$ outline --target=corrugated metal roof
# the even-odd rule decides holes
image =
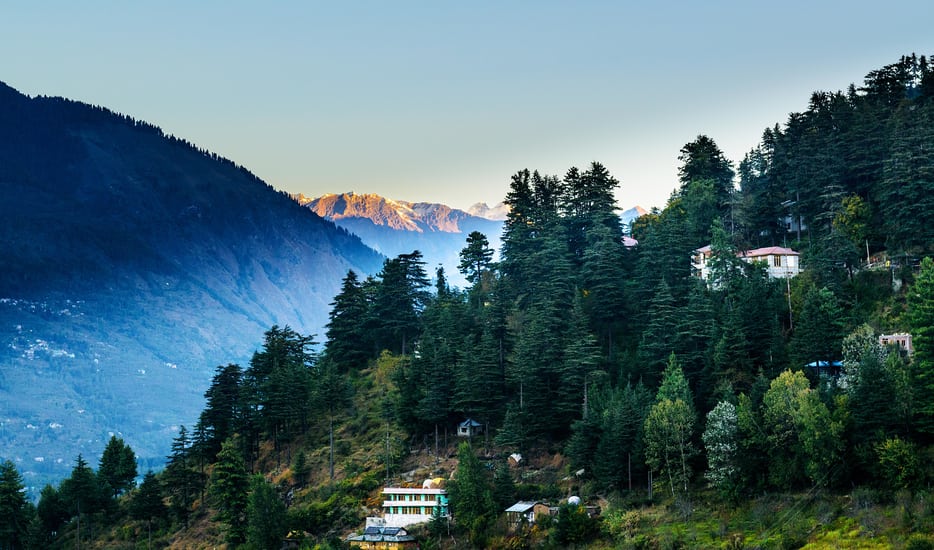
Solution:
[[[533,508],[538,502],[532,502],[520,501],[505,510],[505,512],[514,512],[523,513],[527,512]]]

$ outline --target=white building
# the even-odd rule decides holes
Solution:
[[[445,489],[435,487],[427,488],[411,488],[387,487],[382,490],[383,502],[382,506],[383,516],[379,518],[367,518],[366,526],[393,527],[405,527],[410,525],[429,522],[438,508],[442,517],[449,517],[448,498]]]
[[[748,263],[760,262],[765,264],[769,278],[792,278],[800,273],[799,253],[789,248],[773,246],[740,252],[737,256]],[[695,275],[705,280],[709,280],[710,274],[709,260],[712,254],[711,247],[707,245],[694,251],[692,258],[692,264]]]
[[[895,345],[904,353],[911,356],[913,353],[912,338],[910,333],[895,333],[893,334],[883,334],[879,336],[879,343],[884,346]]]
[[[800,273],[799,253],[789,248],[774,246],[772,247],[760,248],[740,253],[739,256],[745,261],[750,263],[757,262],[764,262],[767,268],[767,272],[770,278],[792,278]]]

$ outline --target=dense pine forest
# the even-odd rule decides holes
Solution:
[[[763,132],[761,143],[734,166],[710,137],[701,135],[680,150],[680,182],[664,209],[654,210],[626,229],[639,244],[625,240],[613,194],[620,184],[600,162],[556,176],[523,169],[512,176],[505,201],[510,209],[497,262],[487,236],[475,231],[466,238],[459,267],[470,287],[456,288],[417,251],[388,259],[375,277],[348,272],[333,303],[323,343],[284,327],[271,327],[248,365],[218,365],[198,421],[180,429],[161,473],[147,472],[139,484],[132,450],[115,436],[104,450],[96,471],[79,455],[70,478],[44,489],[36,506],[25,501],[16,467],[7,461],[0,472],[0,548],[213,546],[278,549],[287,538],[304,547],[338,548],[378,505],[383,483],[403,483],[410,470],[449,478],[453,522],[433,521],[419,532],[422,547],[562,548],[572,546],[656,548],[934,547],[934,291],[934,69],[913,54],[867,75],[863,84],[840,93],[814,92],[806,110]],[[519,499],[548,501],[561,506],[551,523],[509,534],[500,520],[504,509]],[[793,278],[771,278],[764,264],[744,261],[743,251],[776,245],[799,252],[802,272]],[[482,424],[484,433],[457,447],[453,427],[468,418]],[[694,251],[709,244],[709,275],[704,279],[691,267]],[[565,502],[571,493],[603,509],[594,519]],[[882,344],[880,334],[910,333],[913,350]],[[529,458],[519,468],[504,461],[513,452]]]

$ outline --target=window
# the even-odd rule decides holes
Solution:
[[[781,256],[773,256],[773,263],[774,267],[781,267]]]

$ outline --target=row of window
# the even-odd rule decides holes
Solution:
[[[433,515],[433,508],[424,506],[391,506],[386,508],[388,514],[409,515]]]
[[[435,494],[392,494],[384,493],[384,497],[388,500],[397,501],[435,501],[439,495]]]

